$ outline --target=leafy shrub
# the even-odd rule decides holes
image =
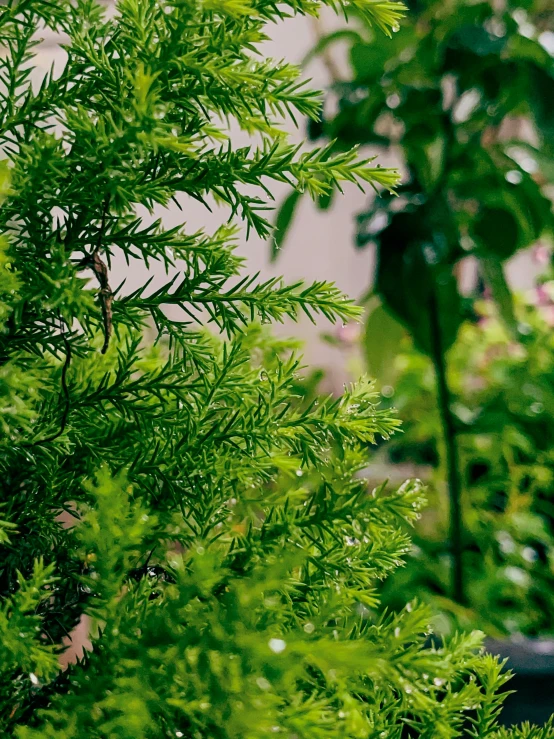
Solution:
[[[551,495],[554,479],[553,417],[554,405],[554,344],[552,329],[551,283],[544,284],[530,297],[519,296],[516,311],[522,333],[520,342],[514,342],[489,300],[479,303],[479,321],[465,324],[448,357],[449,383],[453,393],[463,475],[466,564],[469,602],[464,609],[449,600],[447,504],[444,494],[440,424],[431,362],[407,341],[395,361],[394,400],[404,420],[403,433],[386,446],[388,458],[399,463],[411,463],[429,470],[431,505],[415,528],[416,557],[387,583],[385,599],[398,603],[397,592],[431,599],[449,619],[441,628],[477,626],[492,635],[515,633],[531,635],[552,633],[552,581],[554,570],[554,520]]]

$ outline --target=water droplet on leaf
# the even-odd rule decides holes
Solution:
[[[286,643],[284,640],[277,638],[273,638],[269,640],[268,645],[271,650],[272,651],[277,654],[282,653],[286,648]]]

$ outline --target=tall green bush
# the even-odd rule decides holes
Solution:
[[[176,201],[187,215],[187,195],[207,205],[215,200],[261,235],[267,234],[268,182],[287,180],[317,196],[342,179],[393,185],[396,173],[372,168],[350,152],[331,156],[328,148],[304,153],[287,143],[277,124],[282,113],[318,115],[319,98],[299,81],[297,69],[264,58],[258,51],[267,24],[288,15],[316,12],[312,0],[276,4],[271,0],[120,0],[110,15],[93,0],[52,3],[35,0],[8,1],[0,10],[2,44],[0,126],[4,156],[0,287],[2,295],[1,380],[2,417],[0,579],[0,734],[25,738],[283,737],[505,737],[494,729],[505,678],[494,658],[478,656],[480,635],[456,636],[442,645],[427,643],[429,612],[411,603],[397,614],[376,611],[375,583],[396,567],[409,544],[398,523],[415,519],[422,502],[417,481],[389,493],[380,487],[371,497],[357,472],[364,466],[366,444],[395,430],[398,421],[376,407],[372,385],[364,379],[338,399],[325,399],[305,410],[297,399],[298,359],[260,325],[303,312],[346,321],[360,312],[329,283],[287,285],[244,275],[228,224],[212,235],[163,226],[164,209]],[[65,69],[47,74],[39,86],[30,87],[36,36],[47,28],[65,33]],[[116,255],[171,271],[165,284],[125,291],[126,270],[114,267]],[[91,649],[62,672],[58,652],[83,613],[91,617]],[[398,5],[362,0],[348,4],[385,29],[397,21]],[[236,148],[226,134],[228,120],[258,136],[250,147]],[[546,739],[553,731],[524,728],[509,735]],[[159,220],[142,219],[138,206],[162,214]],[[156,341],[150,348],[144,341],[146,326],[154,326]],[[62,527],[60,513],[75,524]]]

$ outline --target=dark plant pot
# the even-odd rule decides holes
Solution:
[[[513,672],[514,676],[507,685],[507,689],[518,691],[506,699],[500,718],[500,723],[507,726],[527,721],[537,724],[544,724],[554,711],[554,639],[524,639],[520,641],[513,641],[488,639],[486,643],[487,650],[492,654],[508,659],[506,667]]]

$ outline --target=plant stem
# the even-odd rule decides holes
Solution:
[[[446,361],[443,346],[439,316],[439,308],[435,288],[430,299],[430,319],[432,358],[436,377],[438,405],[445,445],[446,457],[447,480],[449,499],[449,538],[452,561],[452,578],[451,582],[452,596],[455,601],[462,604],[466,602],[464,583],[463,562],[463,520],[461,502],[461,481],[455,423],[451,408],[451,395],[446,374]]]

